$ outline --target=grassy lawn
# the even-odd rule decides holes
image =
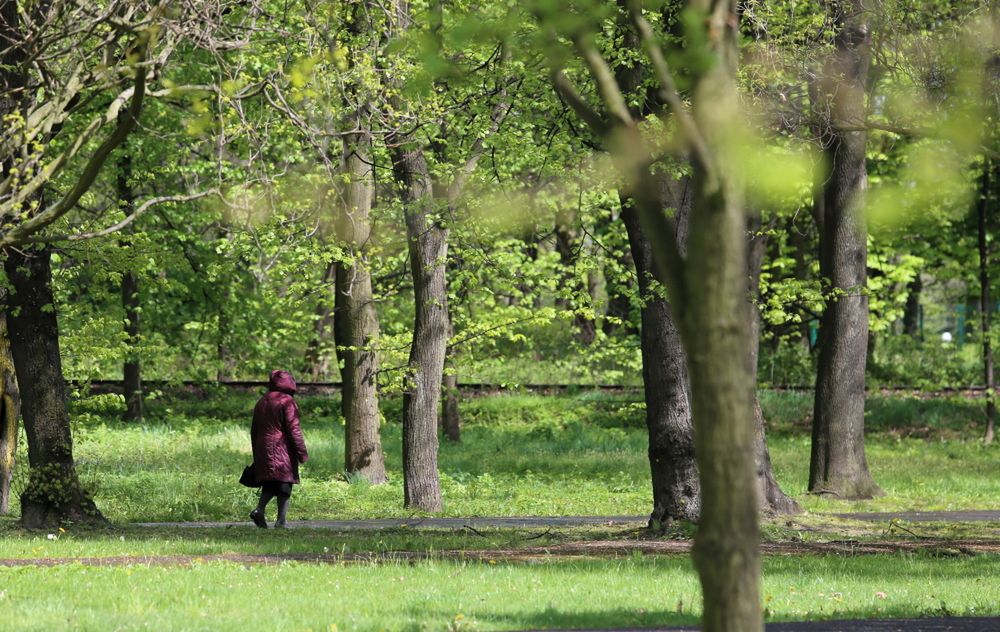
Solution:
[[[112,568],[75,565],[0,569],[0,613],[7,629],[30,630],[187,629],[394,630],[516,629],[685,625],[697,624],[700,598],[696,577],[686,557],[628,557],[614,560],[582,560],[527,564],[430,561],[413,564],[393,563],[336,566],[303,563],[257,566],[228,563],[195,563],[189,568],[139,565]],[[1000,615],[996,586],[1000,577],[1000,559],[993,557],[947,560],[895,555],[871,557],[778,557],[765,560],[763,593],[770,620],[830,619],[879,616],[962,615]]]
[[[228,529],[151,529],[128,525],[139,521],[244,520],[255,495],[235,482],[250,457],[247,430],[252,394],[196,401],[152,402],[149,421],[139,428],[117,421],[120,402],[107,396],[73,402],[75,447],[81,474],[114,528],[25,533],[15,527],[16,515],[0,518],[0,558],[133,557],[126,566],[96,567],[70,562],[51,567],[0,567],[0,616],[4,629],[152,629],[433,630],[695,625],[701,596],[687,556],[625,556],[488,563],[445,559],[440,551],[540,547],[574,541],[643,537],[632,528],[604,527],[529,530],[333,532],[320,530],[262,531],[247,527]],[[463,443],[442,443],[440,463],[446,516],[646,514],[650,500],[644,414],[638,395],[584,393],[561,396],[509,395],[465,400]],[[999,449],[978,443],[980,411],[977,402],[872,397],[869,406],[868,460],[887,497],[851,503],[807,496],[809,396],[783,393],[763,396],[772,456],[779,480],[811,514],[764,525],[767,539],[911,538],[997,537],[999,525],[909,525],[904,529],[839,521],[818,514],[859,510],[1000,508],[1000,471],[993,467]],[[874,556],[775,556],[766,558],[763,595],[770,620],[932,615],[1000,615],[1000,555],[942,556],[900,553]],[[402,506],[399,424],[392,420],[382,429],[391,483],[376,487],[345,478],[340,470],[343,442],[335,398],[301,398],[311,459],[293,499],[292,519],[408,517]],[[348,554],[361,552],[385,553],[390,559],[377,562],[320,564],[290,561],[267,565],[196,559],[212,555]],[[196,558],[190,566],[146,564],[144,558],[176,555]],[[432,559],[415,562],[392,560],[392,552],[426,552]],[[399,419],[399,401],[386,401],[385,418]],[[679,524],[668,537],[690,537],[690,527]]]
[[[590,515],[645,514],[650,504],[644,414],[639,393],[609,395],[585,392],[566,396],[509,395],[468,399],[463,404],[464,433],[462,444],[441,443],[440,464],[445,516]],[[111,396],[95,397],[74,403],[75,442],[81,476],[94,492],[99,506],[113,522],[200,520],[244,520],[255,493],[234,483],[250,457],[247,425],[254,395],[228,395],[197,401],[152,402],[149,421],[139,428],[117,421],[120,402]],[[868,407],[868,459],[875,477],[888,495],[871,501],[849,502],[806,495],[812,398],[804,393],[764,393],[763,404],[769,423],[769,445],[780,484],[810,511],[829,512],[910,509],[1000,509],[1000,469],[993,467],[1000,448],[979,443],[980,404],[971,401],[872,397]],[[406,517],[412,513],[402,507],[400,401],[389,399],[384,404],[383,438],[390,483],[376,488],[342,473],[343,435],[336,398],[302,398],[304,428],[312,457],[293,499],[292,519]]]

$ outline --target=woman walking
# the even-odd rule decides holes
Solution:
[[[258,505],[250,514],[251,519],[259,528],[267,528],[265,509],[272,498],[278,498],[278,512],[274,528],[285,528],[288,507],[293,485],[300,483],[298,466],[309,459],[301,428],[298,408],[292,396],[297,392],[296,384],[290,372],[277,370],[271,372],[269,390],[257,403],[254,410],[251,431],[253,458],[253,471],[256,481],[261,484],[261,493]]]

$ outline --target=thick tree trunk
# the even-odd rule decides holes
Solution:
[[[27,437],[30,478],[27,487],[21,495],[22,525],[28,528],[54,527],[66,519],[75,522],[98,523],[105,522],[93,501],[79,484],[72,453],[72,442],[59,349],[58,329],[51,286],[50,251],[46,249],[31,251],[26,254],[11,249],[6,251],[5,269],[13,289],[9,299],[8,323],[11,348],[22,399],[22,409]]]
[[[996,414],[994,361],[990,337],[991,323],[991,293],[989,269],[990,263],[989,251],[987,241],[989,201],[990,197],[991,161],[986,159],[981,180],[981,193],[978,205],[978,243],[981,291],[980,296],[980,304],[984,381],[987,395],[985,408],[986,418],[986,426],[983,440],[988,444],[993,442],[995,434],[995,420]]]
[[[734,120],[739,116],[736,78],[739,19],[736,0],[699,0],[690,4],[709,16],[705,28],[707,47],[718,60],[695,79],[692,98],[693,116],[707,146],[695,161],[692,178],[694,201],[690,222],[687,258],[682,274],[683,310],[679,323],[688,359],[692,412],[702,493],[702,513],[692,552],[693,561],[701,581],[703,600],[702,630],[709,632],[760,632],[763,628],[761,604],[758,510],[753,428],[749,422],[753,413],[754,379],[748,342],[746,228],[741,183],[732,149]]]
[[[443,370],[450,330],[446,276],[446,262],[448,247],[448,229],[440,222],[431,217],[435,204],[433,185],[427,164],[420,148],[397,147],[393,152],[393,165],[397,180],[404,189],[404,208],[411,268],[414,283],[415,317],[403,397],[403,465],[405,506],[432,512],[442,508],[437,459],[439,445],[437,431],[438,408],[442,392]]]
[[[0,515],[8,514],[9,510],[9,501],[18,437],[18,421],[20,414],[20,397],[17,385],[15,370],[8,337],[6,313],[5,309],[0,314],[0,387],[2,391],[0,395]],[[5,308],[6,302],[6,294],[0,300]]]
[[[143,396],[141,376],[141,366],[137,349],[140,333],[140,314],[139,281],[136,273],[130,269],[123,274],[121,285],[122,305],[125,313],[124,326],[127,347],[123,370],[123,389],[126,408],[123,415],[123,419],[130,422],[141,422],[143,418]],[[126,154],[120,158],[118,165],[117,184],[119,203],[126,215],[130,215],[134,210],[134,194],[131,186],[132,166],[131,157]]]
[[[868,299],[866,291],[866,231],[863,213],[867,177],[865,159],[866,132],[845,130],[864,120],[864,91],[870,57],[870,33],[861,0],[853,0],[838,6],[836,50],[826,70],[819,101],[829,108],[830,124],[823,141],[829,170],[820,181],[825,183],[821,194],[820,273],[829,285],[829,300],[820,322],[820,345],[815,397],[809,488],[812,493],[829,494],[841,499],[870,498],[882,493],[869,472],[864,449],[865,370],[868,340]]]
[[[653,508],[650,518],[650,525],[678,520],[698,521],[701,509],[701,498],[690,408],[688,378],[685,354],[669,303],[664,296],[662,287],[655,282],[652,248],[643,231],[632,198],[622,197],[622,216],[628,235],[642,299],[640,337],[647,427],[649,438],[648,452],[652,478]]]
[[[379,337],[379,324],[373,297],[370,267],[368,258],[372,229],[370,216],[375,194],[374,162],[371,155],[370,104],[368,100],[368,89],[361,78],[352,78],[346,88],[357,103],[357,108],[348,119],[347,126],[352,132],[344,135],[342,165],[345,182],[343,186],[343,207],[336,218],[335,227],[338,238],[348,249],[353,261],[337,265],[335,280],[335,307],[334,336],[341,365],[342,395],[342,412],[345,422],[345,468],[347,472],[363,477],[372,483],[380,484],[387,480],[380,434],[381,418],[377,386],[378,358],[375,345]],[[357,3],[349,8],[352,18],[347,26],[354,36],[368,35],[371,24],[368,3]],[[373,44],[357,52],[361,56],[371,53]],[[355,70],[356,61],[352,55],[348,61]]]
[[[379,337],[379,325],[373,299],[370,271],[367,256],[371,227],[369,218],[374,192],[374,182],[369,151],[370,137],[366,132],[345,136],[344,173],[351,179],[344,188],[345,208],[337,223],[338,235],[351,251],[354,260],[350,265],[343,263],[336,269],[336,315],[334,328],[338,355],[342,361],[342,413],[345,420],[345,468],[347,472],[361,476],[373,483],[382,483],[387,480],[379,430],[381,421],[377,384],[378,362],[377,353],[373,346]]]

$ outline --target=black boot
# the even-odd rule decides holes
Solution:
[[[266,529],[268,526],[265,519],[264,513],[260,509],[256,508],[250,512],[249,517],[254,523],[257,527]]]
[[[276,528],[286,528],[286,522],[287,512],[289,504],[290,496],[278,496],[278,516],[274,526]]]

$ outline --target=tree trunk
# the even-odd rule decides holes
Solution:
[[[863,213],[867,177],[865,159],[866,132],[845,130],[864,120],[864,91],[870,57],[870,32],[861,0],[853,0],[838,7],[837,20],[836,50],[827,66],[819,101],[828,108],[830,118],[824,141],[828,171],[820,181],[825,183],[821,194],[820,273],[829,285],[829,300],[820,322],[819,354],[815,398],[809,488],[812,493],[829,494],[842,499],[869,498],[883,494],[869,472],[864,449],[865,372],[868,338],[868,298],[866,292],[866,231]]]
[[[444,435],[449,442],[458,443],[461,439],[461,430],[458,383],[457,375],[454,368],[447,366],[451,362],[446,359],[446,366],[448,370],[443,379],[443,398],[442,423]]]
[[[334,335],[335,282],[338,263],[334,261],[327,265],[321,284],[323,292],[316,306],[313,338],[310,341],[305,354],[305,372],[310,375],[314,382],[328,377],[330,373],[330,356],[329,351]]]
[[[5,268],[13,290],[9,298],[8,324],[11,348],[22,398],[22,409],[27,437],[30,477],[27,488],[21,495],[22,525],[28,529],[55,526],[66,520],[101,524],[105,521],[88,493],[83,490],[78,480],[72,453],[72,440],[66,402],[67,397],[60,359],[58,330],[51,285],[50,250],[46,248],[24,254],[12,249],[6,251]]]
[[[756,388],[754,388],[753,399],[753,418],[757,490],[761,511],[768,514],[795,514],[803,512],[798,504],[781,489],[774,475],[766,439],[765,423]],[[761,219],[759,213],[751,213],[747,221],[749,237],[747,260],[750,299],[747,303],[749,327],[750,366],[754,385],[756,381],[761,331],[761,318],[756,302],[759,298],[760,278],[767,241],[767,236],[761,232]]]
[[[706,46],[717,61],[694,78],[691,112],[708,148],[695,160],[692,178],[694,200],[690,223],[687,259],[681,279],[684,301],[680,328],[687,352],[695,442],[702,492],[702,514],[691,554],[701,581],[703,600],[702,630],[706,632],[758,632],[763,629],[760,591],[760,566],[757,488],[755,482],[754,434],[752,426],[754,383],[748,342],[746,228],[741,184],[732,150],[734,120],[739,118],[736,78],[739,19],[736,0],[693,0],[690,5],[707,16],[705,27]]]
[[[995,421],[996,413],[994,363],[990,337],[991,325],[991,293],[989,271],[990,261],[987,241],[989,201],[990,197],[991,161],[986,159],[981,180],[981,193],[978,205],[978,244],[981,288],[980,302],[984,379],[987,397],[985,409],[986,415],[986,427],[983,440],[988,444],[993,442],[995,433]]]
[[[20,413],[20,399],[8,336],[6,312],[0,313],[0,386],[3,390],[0,394],[0,515],[8,514],[9,510],[9,500],[12,478],[15,465],[15,459],[18,436],[18,420]],[[6,305],[6,295],[0,300]]]
[[[122,305],[125,313],[124,328],[127,348],[123,369],[123,389],[126,407],[122,419],[131,422],[141,422],[143,418],[143,395],[141,377],[141,367],[137,349],[140,333],[140,315],[139,280],[135,272],[131,268],[123,274],[121,285]],[[118,166],[117,183],[119,203],[126,215],[130,215],[134,210],[134,194],[131,186],[132,166],[131,157],[126,154],[120,158]]]
[[[351,75],[346,87],[356,108],[347,119],[346,126],[352,131],[343,136],[342,172],[345,178],[343,186],[343,207],[335,222],[336,234],[352,256],[351,262],[338,265],[336,271],[334,336],[341,365],[342,395],[342,412],[345,422],[345,468],[348,473],[361,476],[377,485],[387,480],[380,434],[381,418],[377,386],[378,358],[375,345],[379,337],[379,324],[373,297],[369,256],[372,227],[370,216],[375,194],[374,162],[371,155],[372,138],[370,126],[371,108],[367,87],[360,76]],[[368,36],[371,27],[369,5],[358,2],[347,9],[352,13],[347,27],[354,36]],[[355,53],[362,58],[373,52],[370,41]],[[357,74],[357,61],[352,53],[349,57],[350,68]]]
[[[433,183],[421,149],[397,146],[393,151],[393,166],[397,180],[404,190],[404,206],[410,261],[414,285],[415,317],[403,397],[403,465],[405,506],[431,512],[440,511],[442,507],[437,461],[439,445],[437,431],[438,408],[441,397],[443,371],[450,330],[446,276],[446,262],[448,247],[448,228],[430,216],[435,210]]]
[[[454,360],[455,350],[449,346],[445,359],[445,373],[443,379],[442,427],[445,438],[454,443],[460,442],[460,420],[459,397],[457,370]],[[449,324],[449,332],[452,337],[454,333]]]
[[[344,172],[350,179],[345,188],[345,211],[338,219],[337,232],[350,250],[353,260],[350,265],[343,263],[336,269],[336,316],[334,329],[338,354],[342,361],[342,412],[345,422],[345,468],[348,473],[359,475],[376,484],[387,481],[379,430],[381,421],[377,384],[378,362],[377,353],[373,346],[379,337],[379,325],[373,299],[370,271],[367,256],[371,227],[369,218],[374,192],[374,183],[370,157],[370,136],[366,132],[345,136]]]
[[[689,388],[685,354],[669,303],[664,296],[662,286],[656,283],[651,244],[644,234],[632,198],[622,197],[622,219],[626,227],[642,300],[640,339],[643,367],[644,396],[646,405],[646,421],[649,438],[648,450],[653,490],[653,508],[650,518],[650,525],[678,520],[698,521],[701,509],[701,499],[689,399]]]
[[[141,365],[135,348],[138,344],[140,332],[140,307],[138,277],[133,271],[129,270],[123,275],[121,288],[122,296],[122,303],[125,310],[125,331],[127,343],[129,347],[123,369],[123,386],[126,408],[123,417],[126,421],[135,422],[142,422],[143,416],[144,402],[141,375]]]
[[[922,334],[921,313],[922,309],[921,305],[922,281],[919,271],[914,279],[907,285],[907,297],[904,310],[903,321],[903,328],[904,334],[916,339],[922,339]]]

